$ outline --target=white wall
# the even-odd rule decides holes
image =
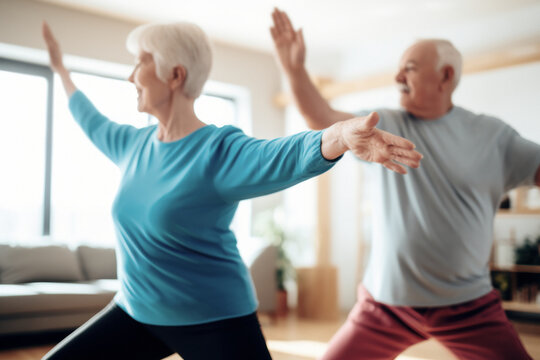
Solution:
[[[45,49],[41,36],[41,24],[44,19],[49,22],[62,47],[64,54],[122,64],[133,65],[134,57],[125,49],[125,40],[129,32],[139,24],[69,9],[41,2],[26,0],[0,0],[0,44],[14,45],[32,49]],[[262,138],[273,138],[284,135],[284,111],[272,105],[272,98],[281,88],[280,72],[272,55],[246,49],[214,43],[214,65],[210,76],[211,80],[238,85],[247,88],[251,96],[252,135]],[[278,205],[282,198],[280,194],[256,199],[253,204],[254,213]],[[0,58],[7,54],[0,52]]]
[[[475,112],[484,113],[498,117],[512,126],[525,138],[540,143],[540,62],[528,64],[483,72],[464,76],[454,95],[454,103]]]

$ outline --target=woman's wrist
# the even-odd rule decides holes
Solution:
[[[348,149],[346,145],[345,145],[343,133],[345,126],[345,121],[341,121],[334,124],[325,130],[323,132],[321,143],[321,152],[324,158],[328,160],[333,160],[344,154]]]
[[[77,89],[71,78],[70,72],[68,71],[64,68],[63,70],[59,70],[58,73],[62,81],[64,89],[69,99],[71,96]]]

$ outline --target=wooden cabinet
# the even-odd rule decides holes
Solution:
[[[501,293],[503,300],[503,306],[507,311],[518,312],[526,314],[534,314],[534,318],[540,318],[540,266],[536,265],[512,265],[504,266],[493,264],[491,266],[491,276],[493,284]],[[510,194],[510,208],[506,209],[500,209],[497,214],[497,217],[503,217],[508,222],[513,222],[517,223],[519,219],[527,218],[540,224],[540,207],[537,207],[538,203],[538,193],[529,193],[539,189],[523,187],[513,190]],[[515,251],[516,244],[516,240],[512,234],[510,241],[512,244],[512,251]],[[496,254],[497,248],[500,243],[496,241],[494,245]]]
[[[508,311],[515,311],[540,315],[540,266],[528,265],[496,266],[492,264],[491,269],[491,273],[493,284],[501,293],[503,300],[503,307]]]

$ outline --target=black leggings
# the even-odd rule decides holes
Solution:
[[[63,340],[42,359],[51,360],[79,360],[134,359],[157,360],[178,352],[184,360],[266,360],[271,358],[257,318],[255,313],[245,316],[198,325],[182,326],[159,326],[143,324],[133,319],[115,304],[111,303],[99,313]]]

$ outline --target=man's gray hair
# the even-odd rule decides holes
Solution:
[[[430,39],[434,44],[436,48],[438,56],[437,70],[439,70],[445,66],[451,66],[454,70],[454,75],[453,84],[455,89],[459,83],[461,75],[462,69],[462,55],[454,46],[450,41],[442,39]]]
[[[210,43],[206,35],[201,28],[194,24],[185,22],[178,22],[174,23],[153,23],[140,26],[131,31],[127,38],[126,44],[128,51],[135,55],[139,55],[140,50],[152,54],[156,67],[156,76],[165,83],[170,78],[173,69],[180,64],[186,71],[186,77],[183,87],[184,94],[190,98],[197,98],[201,93],[203,87],[209,76],[212,63],[212,53]]]

